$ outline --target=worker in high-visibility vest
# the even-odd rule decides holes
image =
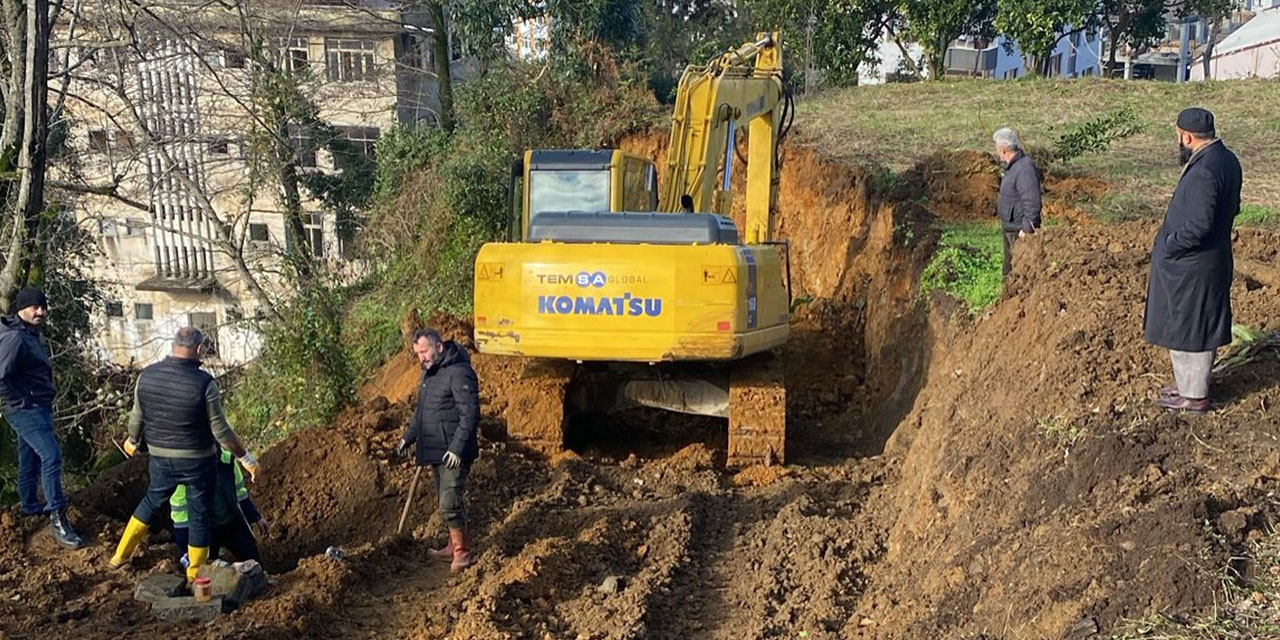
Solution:
[[[241,469],[230,452],[222,448],[220,452],[217,479],[214,490],[214,501],[211,539],[208,557],[216,559],[224,547],[238,561],[261,560],[255,536],[265,537],[269,531],[269,523],[259,512],[249,496]],[[170,510],[174,528],[174,540],[179,550],[183,552],[181,562],[185,568],[188,564],[188,510],[185,487],[179,484],[170,500]]]

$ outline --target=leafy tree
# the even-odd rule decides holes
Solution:
[[[1047,74],[1052,53],[1061,39],[1071,34],[1095,26],[1100,19],[1096,0],[998,0],[995,24],[997,30],[1011,40],[1005,44],[1010,51],[1014,41],[1020,47],[1026,60],[1034,62],[1035,73]]]
[[[1109,25],[1109,51],[1108,70],[1115,69],[1117,50],[1120,45],[1128,47],[1131,51],[1141,49],[1158,41],[1163,35],[1166,24],[1166,0],[1103,0],[1102,12]]]
[[[798,60],[800,65],[820,69],[828,82],[838,86],[856,84],[860,66],[876,63],[877,40],[894,6],[889,0],[749,0],[745,3],[751,12],[757,25],[763,28],[780,27],[785,34],[784,43],[790,56]],[[807,45],[804,38],[812,25],[812,51]]]
[[[996,0],[907,0],[900,6],[905,22],[905,35],[922,46],[930,78],[937,80],[943,77],[945,55],[950,45],[955,39],[966,35],[991,37],[996,13]]]

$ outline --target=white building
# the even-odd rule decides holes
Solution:
[[[1009,79],[1028,76],[1020,48],[1014,43],[1011,50],[1005,50],[1006,37],[999,36],[992,40],[969,38],[956,40],[948,50],[944,59],[945,74],[949,76]],[[1078,77],[1102,75],[1105,38],[1102,32],[1090,30],[1071,34],[1060,39],[1050,58],[1048,77]],[[859,81],[863,84],[879,84],[899,68],[902,58],[901,50],[892,40],[886,38],[881,41],[877,52],[881,62],[877,69],[864,72]],[[914,43],[903,43],[908,51],[921,67],[923,73],[929,73],[921,61],[923,50]]]
[[[1256,16],[1234,31],[1214,47],[1210,60],[1210,77],[1216,80],[1239,79],[1258,77],[1269,78],[1280,77],[1280,0],[1276,5],[1259,11]],[[1191,80],[1205,80],[1203,64],[1192,64],[1191,69]]]

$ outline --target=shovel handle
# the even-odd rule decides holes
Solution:
[[[402,533],[418,483],[422,471],[422,467],[418,466],[413,477],[397,528],[397,536]]]

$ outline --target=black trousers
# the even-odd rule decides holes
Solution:
[[[209,559],[216,559],[224,547],[238,562],[250,560],[261,562],[260,552],[253,534],[249,526],[242,516],[237,516],[227,523],[215,526],[212,531],[211,541],[209,545]],[[174,527],[174,538],[179,555],[185,554],[189,543],[187,527]]]
[[[1012,257],[1015,244],[1019,238],[1019,231],[1003,231],[1003,275],[1007,276],[1011,273],[1012,267]]]
[[[167,509],[170,498],[179,484],[185,486],[189,513],[190,545],[197,547],[209,547],[214,509],[214,493],[217,475],[217,455],[198,458],[166,458],[152,455],[149,460],[150,482],[146,495],[135,510],[134,517],[147,525],[151,524],[154,513],[161,509]]]

